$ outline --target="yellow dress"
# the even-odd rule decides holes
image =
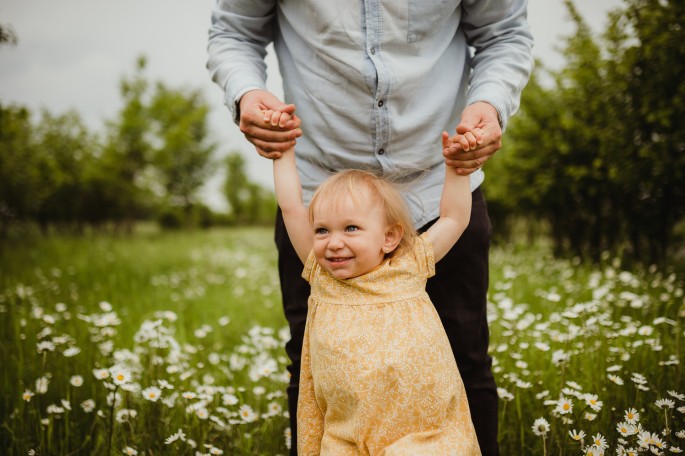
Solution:
[[[321,268],[310,253],[302,275],[312,285],[303,346],[297,420],[298,455],[438,456],[443,455],[467,456],[480,454],[462,381],[445,332],[434,307],[425,291],[426,280],[436,272],[432,248],[427,238],[422,236],[415,240],[412,250],[395,258],[386,259],[381,265],[363,276],[345,280],[336,279]]]

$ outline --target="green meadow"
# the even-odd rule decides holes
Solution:
[[[283,346],[289,335],[282,313],[272,229],[252,228],[167,232],[144,226],[131,235],[25,235],[3,243],[0,252],[0,444],[7,455],[141,454],[153,455],[285,455],[290,442],[285,392],[288,377]],[[500,446],[504,455],[675,454],[685,449],[685,381],[683,377],[685,313],[682,276],[660,268],[624,267],[619,260],[605,256],[599,266],[553,258],[546,243],[522,243],[492,249],[489,309],[493,363],[500,396]]]

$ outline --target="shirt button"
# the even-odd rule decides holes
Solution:
[[[383,155],[384,153],[384,149],[379,149],[378,153],[379,155]]]
[[[381,107],[384,105],[384,101],[382,100],[381,99],[378,103],[378,106]]]
[[[371,54],[374,55],[376,51],[375,52],[375,48],[371,48],[370,51]]]

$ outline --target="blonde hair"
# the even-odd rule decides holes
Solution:
[[[352,169],[339,172],[326,179],[317,189],[313,196],[309,206],[309,216],[312,223],[314,219],[314,213],[318,205],[323,204],[336,206],[345,201],[351,201],[355,204],[368,201],[370,197],[372,201],[382,205],[385,216],[385,222],[389,225],[399,225],[403,230],[403,236],[395,252],[411,247],[417,234],[413,226],[411,217],[404,198],[390,182],[370,172]]]

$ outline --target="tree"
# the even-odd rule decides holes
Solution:
[[[30,111],[26,108],[14,106],[4,106],[0,103],[0,234],[5,235],[11,223],[18,220],[27,220],[34,214],[46,195],[45,189],[41,185],[41,165],[33,138],[33,130]]]
[[[76,112],[71,112],[61,115],[53,115],[44,110],[41,120],[35,128],[36,149],[42,165],[41,184],[47,194],[40,204],[35,215],[44,230],[49,224],[82,228],[87,216],[84,211],[84,197],[87,193],[86,178],[89,168],[95,166],[96,152],[99,148],[96,137],[89,132]]]
[[[212,171],[212,158],[215,148],[214,144],[208,143],[207,118],[209,108],[203,100],[198,90],[188,92],[181,90],[173,90],[159,82],[149,108],[152,131],[155,137],[152,153],[152,163],[155,167],[168,204],[181,207],[188,216],[192,207],[196,202],[197,192]]]
[[[239,153],[233,152],[227,156],[225,161],[226,167],[226,177],[224,189],[234,223],[241,224],[261,224],[272,223],[276,210],[276,203],[274,195],[248,179],[245,169],[245,160]]]
[[[544,88],[534,76],[523,94],[520,115],[512,119],[503,152],[488,170],[497,177],[489,179],[488,194],[495,204],[513,213],[535,216],[548,222],[558,252],[568,252],[596,260],[606,251],[647,262],[664,262],[675,224],[685,216],[685,133],[681,127],[685,112],[685,7],[681,2],[652,0],[626,0],[626,7],[611,14],[609,28],[602,41],[595,39],[569,0],[565,3],[577,27],[577,33],[568,39],[565,51],[567,66],[559,72],[552,72],[552,88]]]
[[[17,35],[13,28],[10,24],[0,24],[0,45],[6,43],[12,45],[16,45],[18,41]]]

